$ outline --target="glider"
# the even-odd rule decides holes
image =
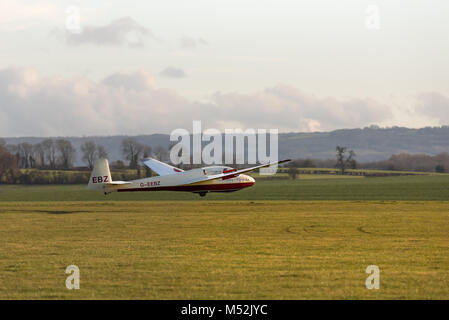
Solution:
[[[237,191],[250,186],[254,185],[255,181],[252,177],[244,174],[244,173],[290,161],[289,159],[260,165],[253,167],[239,170],[226,166],[212,166],[194,169],[185,171],[152,158],[143,159],[142,162],[158,175],[158,176],[129,181],[113,181],[111,175],[107,159],[102,158],[96,161],[92,172],[90,178],[88,186],[89,190],[101,191],[105,194],[113,192],[157,191],[183,191],[196,193],[203,197],[209,192],[228,192]]]

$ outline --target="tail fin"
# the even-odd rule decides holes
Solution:
[[[88,186],[88,189],[91,190],[103,191],[106,184],[110,184],[112,183],[112,179],[109,167],[108,160],[103,158],[101,158],[96,161],[92,172],[90,178]]]

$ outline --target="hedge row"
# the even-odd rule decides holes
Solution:
[[[59,171],[57,170],[53,171],[47,170],[43,171],[37,170],[31,170],[25,171],[14,169],[8,169],[0,173],[0,184],[29,184],[31,185],[35,184],[39,185],[52,184],[87,184],[90,176],[90,172]],[[112,175],[114,180],[125,180],[123,181],[138,179],[139,177],[137,172],[113,172]],[[144,171],[142,173],[141,179],[143,177]]]

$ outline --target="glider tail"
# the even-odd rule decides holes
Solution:
[[[88,186],[88,190],[94,190],[103,191],[105,186],[112,183],[112,179],[109,167],[108,161],[109,160],[102,158],[95,161],[94,167],[91,174]]]

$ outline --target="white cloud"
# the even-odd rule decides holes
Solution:
[[[195,48],[199,46],[204,46],[210,44],[205,39],[201,38],[195,38],[187,36],[183,36],[183,37],[179,39],[180,44],[181,48],[186,49]]]
[[[185,78],[186,76],[186,74],[183,69],[174,67],[168,67],[159,72],[159,76],[161,76],[167,78]]]
[[[180,126],[186,123],[185,119],[181,115],[187,113],[192,104],[188,101],[174,92],[166,89],[159,89],[155,87],[153,77],[143,70],[132,73],[116,73],[99,82],[94,82],[84,78],[77,78],[69,79],[57,77],[43,77],[33,69],[17,68],[8,68],[0,71],[0,109],[3,124],[0,128],[0,136],[46,135],[79,135],[127,133],[132,134],[154,132],[165,132],[171,129],[171,125]]]
[[[214,95],[213,100],[220,110],[227,110],[223,115],[226,120],[226,114],[234,116],[234,121],[251,127],[280,128],[284,131],[306,131],[329,130],[348,127],[358,127],[380,122],[392,116],[389,107],[370,99],[350,98],[345,99],[327,98],[319,98],[290,86],[279,85],[260,92],[249,94],[229,93],[225,94],[219,93]]]
[[[449,123],[449,97],[448,97],[436,92],[428,92],[421,94],[417,97],[417,101],[415,107],[415,111],[418,113],[437,120],[440,124],[445,125]]]
[[[149,38],[157,40],[151,31],[137,22],[133,19],[129,17],[123,17],[112,21],[108,24],[104,26],[81,26],[81,32],[72,32],[66,29],[65,36],[68,44],[75,45],[87,44],[125,46],[136,48],[140,48],[145,46],[145,41]]]
[[[154,77],[146,71],[142,70],[137,71],[132,73],[115,73],[105,78],[102,82],[104,84],[113,87],[120,88],[124,90],[134,90],[141,91],[150,89],[153,90],[155,89],[155,84]]]
[[[98,82],[83,78],[43,77],[36,70],[23,68],[10,68],[0,70],[0,136],[93,135],[167,133],[176,128],[185,128],[191,130],[192,120],[202,120],[205,128],[217,128],[222,130],[226,128],[277,128],[281,131],[305,131],[328,130],[347,127],[353,128],[365,126],[391,118],[391,111],[388,106],[369,99],[353,98],[341,99],[316,97],[289,86],[281,85],[251,94],[235,93],[215,93],[207,103],[192,102],[172,90],[158,88],[152,75],[144,70],[130,73],[115,73]]]
[[[58,10],[54,5],[46,3],[34,4],[24,4],[19,1],[9,0],[2,0],[0,3],[0,30],[5,30],[10,31],[24,29],[32,25],[33,19],[44,20],[55,20]]]

